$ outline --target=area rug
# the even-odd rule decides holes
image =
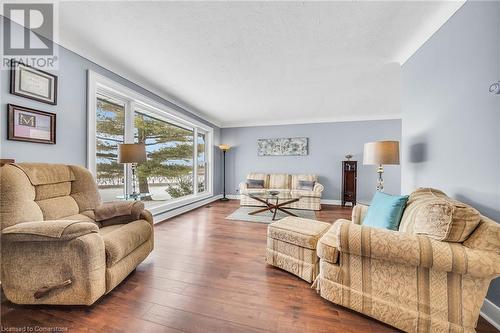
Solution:
[[[259,209],[259,207],[240,207],[230,215],[226,217],[226,219],[250,222],[263,223],[269,223],[273,222],[272,219],[273,213],[267,211],[253,215],[249,215],[248,213]],[[315,212],[310,210],[286,209],[301,218],[316,219]],[[276,221],[288,216],[291,216],[278,210],[276,217]]]

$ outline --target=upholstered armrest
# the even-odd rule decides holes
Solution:
[[[319,183],[315,183],[313,190],[313,192],[320,193],[324,190],[324,186],[323,185]]]
[[[247,190],[247,183],[245,182],[241,182],[239,185],[240,193],[241,193]]]
[[[151,212],[148,210],[144,209],[141,213],[139,218],[148,221],[152,226],[154,223],[153,216]]]
[[[474,250],[466,247],[459,243],[444,242],[431,239],[423,235],[416,235],[355,224],[347,220],[338,220],[332,227],[331,232],[332,238],[331,242],[335,245],[341,253],[348,253],[359,256],[388,261],[400,264],[430,268],[440,271],[471,275],[477,277],[494,277],[500,275],[500,255],[492,251]]]
[[[140,201],[115,201],[104,203],[94,209],[95,219],[97,222],[101,222],[105,226],[115,224],[121,224],[131,222],[140,219],[141,215],[144,210],[144,203]]]
[[[2,241],[26,242],[37,241],[68,241],[90,233],[98,233],[98,226],[91,222],[72,220],[49,220],[45,221],[27,222],[17,224],[3,229],[1,235]]]
[[[319,240],[317,244],[317,253],[318,257],[335,265],[338,261],[339,255],[338,235],[339,229],[335,229],[331,227]]]
[[[357,203],[353,208],[352,213],[352,222],[356,224],[362,224],[363,221],[367,213],[369,206],[367,205]]]

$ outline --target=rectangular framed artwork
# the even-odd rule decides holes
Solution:
[[[50,144],[56,144],[56,114],[27,108],[15,105],[8,104],[8,140],[25,141],[30,142]]]
[[[260,139],[257,140],[257,148],[258,156],[304,156],[308,155],[308,138],[302,137],[295,138],[282,138]]]
[[[11,66],[11,85],[10,90],[11,94],[20,96],[48,104],[57,105],[57,76],[54,75],[16,61],[12,61]]]

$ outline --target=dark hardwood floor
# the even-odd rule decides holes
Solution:
[[[2,332],[10,327],[32,327],[37,333],[37,328],[55,328],[51,332],[259,332],[398,332],[395,329],[322,299],[307,283],[290,274],[264,264],[267,224],[229,221],[224,218],[239,206],[239,201],[217,202],[182,215],[155,226],[155,251],[122,284],[91,307],[75,306],[21,306],[13,305],[2,297],[1,308]],[[319,220],[332,222],[339,218],[350,218],[350,209],[333,206],[326,206],[317,215]],[[480,317],[478,332],[498,332]]]

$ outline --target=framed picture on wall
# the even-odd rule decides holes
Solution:
[[[56,114],[27,108],[15,105],[8,104],[8,140],[25,141],[30,142],[50,144],[56,144]]]
[[[57,105],[57,76],[40,70],[13,60],[11,66],[11,85],[10,90],[11,94],[20,96],[48,104]]]

